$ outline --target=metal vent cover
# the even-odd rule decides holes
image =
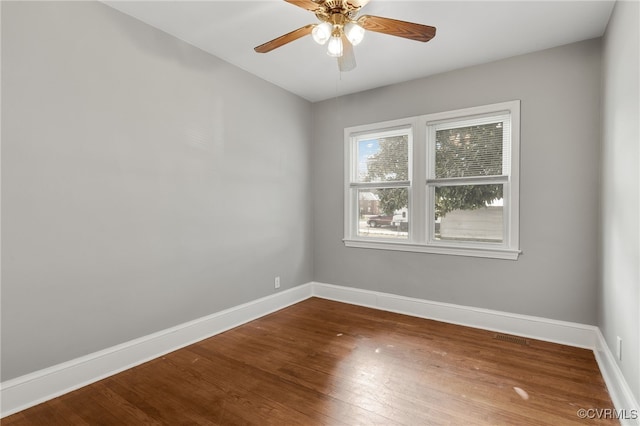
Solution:
[[[518,336],[509,335],[498,333],[494,335],[494,339],[522,345],[529,345],[529,341],[525,338]]]

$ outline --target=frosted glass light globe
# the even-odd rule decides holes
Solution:
[[[329,40],[327,47],[327,54],[332,57],[341,57],[343,53],[343,44],[340,36],[332,36]]]
[[[317,25],[313,28],[312,33],[312,37],[317,44],[324,45],[328,41],[331,36],[332,31],[333,27],[331,23],[327,22],[322,23]]]
[[[361,26],[352,22],[348,22],[344,27],[344,31],[345,35],[349,41],[353,46],[357,45],[363,40],[365,31]]]

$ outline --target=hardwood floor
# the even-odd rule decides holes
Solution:
[[[290,307],[3,419],[1,425],[137,425],[141,424],[252,425],[395,425],[536,425],[619,424],[615,419],[579,419],[578,409],[614,409],[592,351],[532,340],[525,344],[497,338],[495,333],[314,298]]]

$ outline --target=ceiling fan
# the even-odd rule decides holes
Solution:
[[[322,45],[327,44],[327,55],[337,58],[340,71],[351,71],[356,65],[353,47],[361,42],[364,36],[365,30],[377,32],[423,42],[431,40],[435,35],[436,27],[370,15],[356,16],[361,8],[367,4],[370,0],[285,0],[285,1],[314,13],[319,20],[320,24],[310,24],[274,39],[254,48],[257,53],[266,53],[302,37],[310,34],[317,43]]]

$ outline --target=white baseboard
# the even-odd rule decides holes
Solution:
[[[412,298],[390,294],[320,283],[312,282],[241,305],[156,333],[1,383],[0,388],[0,418],[4,417],[97,381],[140,364],[306,299],[312,296],[414,316],[590,349],[594,351],[598,363],[616,408],[629,413],[639,407],[597,327],[574,323]]]
[[[640,425],[640,405],[635,399],[631,390],[623,376],[613,355],[600,329],[596,329],[597,341],[594,349],[594,353],[602,375],[604,379],[611,397],[617,410],[621,410],[620,417],[621,426],[635,426]]]
[[[595,326],[510,313],[492,310],[412,298],[397,295],[319,283],[313,283],[313,295],[319,297],[423,318],[488,330],[589,349],[595,348],[596,341]]]
[[[7,416],[87,385],[150,360],[207,338],[311,297],[312,290],[309,283],[256,300],[146,336],[4,382],[0,383],[0,418]]]

